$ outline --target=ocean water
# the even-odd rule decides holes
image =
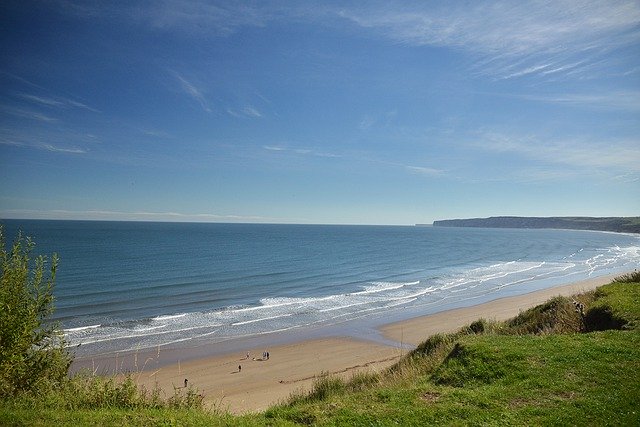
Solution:
[[[175,223],[3,220],[7,240],[11,242],[19,229],[36,240],[36,254],[58,253],[60,260],[55,290],[56,308],[54,319],[63,326],[68,343],[79,357],[161,346],[195,346],[286,331],[361,335],[364,327],[375,336],[375,325],[558,285],[593,277],[632,270],[640,266],[640,236],[586,231],[411,227]]]

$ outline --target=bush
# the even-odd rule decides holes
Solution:
[[[3,226],[0,225],[0,378],[0,399],[26,392],[35,392],[60,385],[66,378],[71,359],[64,346],[63,338],[55,324],[47,323],[47,319],[54,309],[53,291],[57,262],[55,253],[51,260],[49,275],[45,278],[45,267],[47,260],[43,255],[31,260],[30,254],[35,245],[31,240],[19,234],[8,252],[5,245]]]
[[[531,308],[521,313],[515,317],[505,322],[505,327],[501,332],[505,334],[514,334],[518,335],[535,334],[544,334],[575,333],[583,330],[583,320],[581,315],[576,309],[576,307],[569,298],[559,296],[549,300],[542,304]]]

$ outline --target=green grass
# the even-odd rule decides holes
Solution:
[[[178,409],[165,405],[151,405],[152,393],[141,403],[128,385],[117,392],[115,384],[95,386],[93,390],[73,393],[86,395],[84,400],[76,398],[71,405],[67,391],[57,398],[38,397],[4,402],[0,408],[0,425],[219,425],[274,426],[305,425],[334,426],[345,425],[368,426],[415,425],[609,425],[640,425],[640,282],[637,274],[622,278],[593,292],[569,298],[555,298],[506,322],[490,322],[479,320],[452,334],[440,334],[430,337],[393,367],[381,374],[360,374],[347,381],[326,375],[318,377],[311,392],[292,396],[289,402],[274,406],[263,413],[239,417],[196,409],[185,402]],[[102,396],[102,404],[86,403],[95,392]],[[584,304],[584,312],[577,311],[574,301]],[[122,395],[129,396],[124,400],[133,410],[117,400]]]
[[[336,393],[320,400],[273,408],[265,414],[265,421],[282,419],[317,425],[423,425],[440,424],[527,425],[571,425],[580,422],[587,425],[636,425],[639,420],[638,362],[640,358],[640,334],[617,331],[608,331],[588,334],[537,336],[469,336],[459,342],[455,349],[432,373],[385,383],[357,393]]]
[[[213,426],[230,425],[223,417],[214,417],[201,411],[193,410],[145,409],[132,410],[118,409],[87,409],[62,411],[51,408],[35,410],[25,407],[20,408],[10,408],[11,412],[0,411],[0,425],[7,426],[39,426],[48,427],[53,425],[98,426],[181,426],[185,425],[196,426]]]
[[[632,274],[617,278],[615,283],[603,286],[597,289],[595,293],[596,300],[587,313],[587,322],[591,330],[600,330],[624,328],[625,329],[638,329],[640,326],[640,313],[638,309],[640,306],[640,287],[637,282],[633,282],[630,280],[636,280],[640,283],[640,271]]]

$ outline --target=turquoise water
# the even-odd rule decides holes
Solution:
[[[364,328],[450,308],[633,269],[640,265],[640,236],[582,231],[409,227],[116,222],[2,220],[11,241],[19,228],[36,241],[38,253],[58,252],[60,259],[56,289],[56,320],[62,323],[71,346],[81,345],[75,351],[79,356],[159,346],[195,345],[284,331],[341,333],[359,335]]]

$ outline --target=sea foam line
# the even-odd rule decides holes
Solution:
[[[77,332],[85,330],[95,329],[101,327],[100,323],[96,325],[92,325],[79,327],[73,328],[65,329],[62,331],[66,334],[72,332]]]
[[[231,326],[238,326],[248,324],[255,323],[267,320],[271,320],[279,318],[290,317],[299,313],[286,313],[288,314],[284,314],[256,319],[232,323]]]
[[[178,314],[168,315],[163,315],[152,318],[151,320],[157,321],[161,321],[179,318],[185,317],[188,313],[182,313]]]
[[[373,282],[372,285],[374,286],[366,286],[364,290],[356,292],[351,293],[351,295],[362,295],[382,292],[401,288],[407,286],[411,286],[416,285],[420,283],[420,281],[416,281],[407,283],[397,282]]]

